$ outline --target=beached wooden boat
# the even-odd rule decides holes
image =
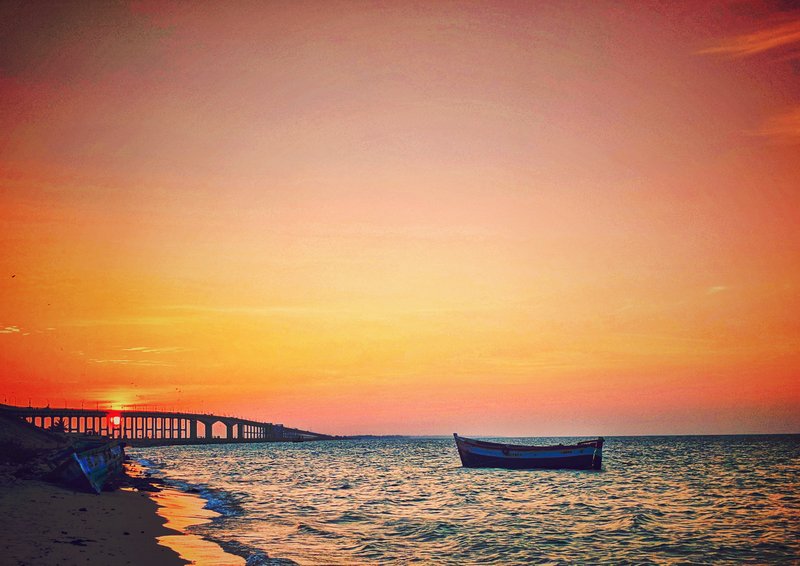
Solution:
[[[105,439],[99,439],[95,441],[81,441],[66,454],[54,472],[53,477],[64,483],[72,486],[91,490],[100,493],[109,480],[122,472],[122,466],[125,456],[122,443]]]
[[[518,469],[533,469],[537,468],[556,469],[600,469],[602,462],[602,449],[604,441],[602,437],[577,443],[572,445],[531,446],[497,443],[460,437],[454,432],[454,437],[463,466],[472,468],[487,467]]]

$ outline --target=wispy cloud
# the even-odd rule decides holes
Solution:
[[[162,308],[169,310],[182,312],[196,316],[206,316],[211,317],[220,316],[243,316],[257,318],[314,318],[324,317],[331,318],[369,320],[374,321],[378,320],[382,321],[388,319],[386,313],[378,313],[367,310],[347,307],[310,305],[306,306],[275,306],[253,307],[249,306],[237,307],[219,307],[196,305],[170,305]]]
[[[142,346],[138,346],[140,347],[121,348],[122,351],[134,352],[147,353],[163,353],[184,352],[189,350],[181,347],[164,347],[158,348]]]
[[[94,363],[103,364],[126,365],[149,366],[174,367],[175,364],[154,360],[142,360],[120,359],[90,359],[89,361]]]
[[[708,288],[706,292],[707,295],[711,295],[719,293],[727,290],[728,288],[727,286],[723,286],[719,285],[721,286],[713,286]]]
[[[176,322],[176,317],[141,316],[136,317],[122,317],[110,319],[79,319],[64,323],[65,326],[80,327],[111,326],[159,326],[172,324]]]
[[[336,316],[369,320],[385,320],[387,316],[411,315],[416,316],[433,316],[441,314],[471,313],[478,312],[495,312],[502,309],[517,309],[526,307],[524,303],[498,302],[493,303],[471,304],[458,304],[450,306],[419,306],[415,307],[399,306],[392,308],[383,307],[380,312],[373,311],[368,308],[360,308],[356,306],[321,306],[317,305],[299,306],[279,305],[259,307],[244,306],[240,307],[219,307],[199,305],[169,305],[162,308],[166,310],[180,311],[202,315],[243,315],[256,317],[267,316],[307,317],[326,316]]]
[[[788,46],[800,42],[800,18],[796,18],[789,21],[785,21],[779,24],[772,24],[768,27],[722,40],[719,44],[700,50],[700,54],[718,54],[725,55],[735,58],[745,57]]]
[[[773,20],[763,23],[760,29],[720,40],[716,45],[700,50],[700,54],[720,55],[736,58],[745,58],[768,52],[776,52],[787,60],[800,59],[800,15],[796,10],[788,21],[784,16],[779,21]],[[800,142],[800,105],[767,118],[759,128],[748,133],[782,144],[794,144]]]
[[[10,326],[0,327],[0,334],[18,334],[22,336],[29,336],[33,334],[44,334],[46,331],[37,329],[35,330],[28,330],[19,327],[15,325],[8,325]],[[53,328],[48,328],[45,330],[56,330]]]
[[[163,307],[166,310],[182,311],[186,312],[204,314],[220,314],[243,315],[261,316],[268,315],[306,315],[331,314],[350,311],[333,307],[297,306],[236,307],[218,307],[198,305],[170,305]]]
[[[776,142],[789,144],[800,143],[800,105],[786,112],[770,117],[754,134],[760,136],[767,137]]]

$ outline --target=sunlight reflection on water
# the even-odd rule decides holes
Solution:
[[[800,519],[797,478],[800,470],[800,436],[668,437],[607,438],[603,471],[462,469],[452,439],[383,439],[331,442],[152,448],[131,450],[134,457],[147,458],[169,478],[205,488],[203,493],[223,516],[195,529],[200,534],[306,564],[436,563],[450,564],[554,562],[559,563],[682,562],[788,562],[799,560],[800,546],[795,535]],[[570,441],[562,438],[514,440],[532,444]]]

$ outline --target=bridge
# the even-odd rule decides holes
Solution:
[[[258,442],[326,440],[338,437],[287,427],[283,425],[232,417],[209,414],[135,410],[117,411],[112,410],[40,407],[23,407],[0,404],[0,414],[21,418],[37,427],[72,433],[95,434],[126,440],[130,445],[137,446]],[[213,426],[219,422],[225,426],[225,436],[213,436]]]

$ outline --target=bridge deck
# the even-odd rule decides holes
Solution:
[[[34,425],[42,428],[62,430],[69,433],[94,433],[127,440],[133,445],[206,444],[232,442],[265,442],[333,439],[333,436],[287,427],[283,425],[212,414],[157,411],[113,411],[109,410],[43,407],[22,407],[0,404],[0,412],[21,418]],[[220,422],[225,428],[225,436],[214,436],[213,427]]]

